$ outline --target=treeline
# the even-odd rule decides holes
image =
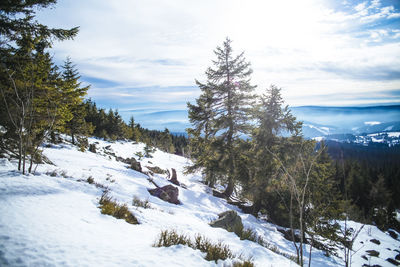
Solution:
[[[393,215],[396,208],[400,207],[400,146],[395,146],[391,147],[385,146],[364,146],[353,144],[340,143],[332,141],[327,141],[328,151],[335,163],[335,178],[342,194],[347,193],[350,198],[357,208],[354,215],[360,220],[364,220],[369,222],[373,222],[379,227],[385,229],[390,228],[400,229],[400,224],[395,220]]]
[[[168,130],[162,131],[153,131],[142,128],[139,124],[135,124],[133,117],[127,125],[117,111],[100,109],[90,100],[84,100],[90,86],[81,86],[79,72],[69,57],[61,66],[56,66],[49,52],[53,42],[71,39],[78,33],[78,28],[66,29],[58,29],[50,28],[35,21],[35,10],[48,7],[55,4],[56,0],[32,1],[13,0],[0,3],[0,91],[1,95],[0,116],[0,154],[6,154],[18,158],[18,168],[22,173],[31,172],[34,164],[41,161],[41,145],[48,139],[53,142],[59,141],[59,134],[63,133],[71,136],[72,143],[78,145],[82,149],[86,149],[88,144],[87,137],[91,135],[111,140],[124,139],[143,142],[171,153],[184,154],[187,143],[186,137],[172,135]]]
[[[261,96],[255,93],[256,86],[252,85],[250,77],[252,71],[242,52],[234,56],[230,40],[226,39],[222,47],[217,47],[215,51],[216,58],[205,73],[207,78],[206,82],[195,81],[202,92],[194,104],[188,103],[189,117],[192,127],[188,131],[193,160],[193,164],[187,168],[187,172],[201,171],[206,184],[212,187],[218,183],[226,186],[223,192],[214,189],[214,195],[225,198],[230,202],[239,206],[245,212],[251,213],[257,216],[261,211],[271,222],[291,228],[291,237],[297,252],[297,261],[302,266],[304,257],[303,244],[307,243],[313,246],[318,244],[314,237],[318,235],[341,242],[347,250],[349,246],[353,233],[346,228],[340,239],[337,234],[339,229],[334,220],[345,220],[374,212],[369,218],[382,227],[389,227],[388,219],[393,220],[392,211],[384,200],[390,199],[385,194],[387,186],[379,173],[371,173],[369,188],[365,188],[364,182],[360,180],[365,170],[359,169],[358,173],[347,163],[340,165],[329,156],[328,149],[323,142],[318,145],[315,141],[303,139],[301,125],[291,113],[281,97],[280,88],[273,86],[268,87]],[[252,205],[248,206],[239,201],[237,197],[251,199]],[[368,210],[361,212],[363,205],[368,205]],[[300,230],[300,235],[295,237],[295,229]],[[367,193],[368,199],[360,198]],[[346,258],[346,267],[351,259]]]
[[[177,135],[170,133],[167,128],[163,131],[151,130],[141,127],[141,124],[135,123],[133,115],[131,116],[128,123],[125,123],[118,111],[110,109],[107,112],[105,109],[97,107],[95,102],[89,99],[84,102],[85,112],[85,121],[93,127],[92,135],[101,138],[108,140],[129,140],[138,142],[142,142],[150,146],[158,148],[166,152],[185,156],[187,153],[187,149],[188,143],[187,138],[183,135]]]

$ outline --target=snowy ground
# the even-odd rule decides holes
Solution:
[[[178,176],[178,180],[186,185],[187,189],[179,188],[179,198],[183,205],[170,204],[148,194],[147,188],[154,188],[145,175],[128,168],[128,164],[116,161],[110,152],[124,158],[136,157],[135,152],[143,152],[144,145],[125,142],[111,143],[91,138],[89,143],[97,143],[98,153],[80,152],[76,147],[67,144],[53,145],[44,149],[44,153],[55,165],[45,164],[39,165],[34,175],[22,176],[16,169],[16,162],[0,158],[0,266],[216,266],[230,266],[232,262],[228,260],[215,263],[204,260],[202,252],[183,246],[174,246],[167,248],[157,248],[151,247],[161,230],[170,229],[193,236],[198,232],[215,242],[222,241],[230,247],[232,251],[246,259],[251,257],[256,266],[296,266],[295,263],[251,241],[241,241],[237,236],[222,229],[212,228],[207,223],[217,218],[217,214],[230,209],[239,210],[225,201],[211,196],[207,187],[199,182],[201,178],[195,175],[183,175],[183,168],[189,162],[185,158],[165,153],[157,150],[151,158],[141,159],[142,166],[156,166],[166,169],[176,168]],[[386,266],[394,266],[385,260],[389,257],[393,258],[399,253],[400,243],[373,226],[365,226],[356,242],[358,251],[353,257],[354,261],[353,266],[360,266],[365,263]],[[111,194],[118,202],[127,204],[132,212],[139,220],[140,225],[132,225],[110,216],[101,214],[97,204],[103,190],[85,182],[91,176],[95,182],[109,188]],[[292,243],[284,239],[282,234],[276,230],[276,226],[246,214],[239,213],[246,228],[251,228],[261,236],[280,250],[294,255],[295,251]],[[340,259],[325,257],[321,251],[314,250],[312,257],[312,266],[333,266],[344,265]],[[152,209],[135,208],[131,203],[134,196],[150,202]],[[379,258],[369,256],[367,261],[361,257],[368,249],[374,249],[380,252]],[[160,186],[170,184],[163,175],[155,175],[154,180]],[[381,244],[377,245],[368,241],[374,238],[380,240]]]

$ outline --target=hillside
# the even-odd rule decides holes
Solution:
[[[240,212],[237,207],[227,204],[225,200],[213,197],[210,193],[210,189],[202,183],[200,175],[183,175],[184,165],[190,162],[185,158],[155,150],[152,158],[142,158],[140,161],[144,171],[156,166],[162,169],[176,168],[178,180],[187,187],[179,187],[179,198],[181,205],[170,204],[150,195],[147,189],[155,187],[147,175],[130,169],[128,165],[115,158],[139,158],[135,153],[144,151],[144,144],[134,144],[130,142],[115,142],[111,143],[90,137],[89,142],[96,145],[97,153],[79,151],[76,147],[66,143],[44,147],[44,154],[48,159],[48,163],[38,165],[35,175],[25,176],[16,171],[16,161],[4,158],[0,159],[0,266],[7,266],[216,266],[230,266],[235,260],[206,261],[202,252],[182,245],[158,248],[152,247],[161,230],[172,229],[192,237],[199,233],[216,243],[220,241],[229,246],[232,251],[243,259],[252,259],[256,266],[297,266],[294,262],[254,242],[239,239],[236,235],[223,229],[209,227],[209,222],[217,218],[219,213],[228,210],[235,210],[239,213],[245,228],[253,229],[256,234],[264,238],[273,250],[295,255],[294,244],[284,238],[279,227],[268,222]],[[395,266],[385,260],[399,254],[400,242],[370,225],[365,225],[355,242],[356,251],[353,257],[353,266],[360,266],[364,264],[387,266]],[[110,196],[120,203],[125,203],[141,224],[134,225],[101,213],[99,207],[99,200],[105,188],[108,188]],[[312,254],[312,266],[334,266],[343,265],[340,249],[337,257],[326,257],[323,252],[314,248]],[[153,181],[160,186],[170,184],[165,175],[153,174]],[[136,207],[131,204],[134,197],[143,201],[148,200],[151,208]],[[379,257],[368,256],[367,250],[377,250]],[[356,229],[362,227],[359,223],[349,222]],[[379,245],[369,241],[373,239],[379,240]]]

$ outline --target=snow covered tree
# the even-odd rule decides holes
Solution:
[[[207,77],[207,83],[196,82],[202,92],[202,94],[197,101],[196,105],[188,104],[189,112],[189,118],[194,128],[188,131],[199,140],[202,138],[213,144],[202,148],[199,154],[202,159],[202,168],[210,168],[210,161],[218,160],[218,165],[217,169],[222,169],[226,172],[221,178],[227,185],[224,196],[229,197],[233,191],[236,178],[235,175],[235,159],[237,155],[235,147],[239,137],[248,133],[250,128],[249,121],[249,115],[253,98],[253,93],[255,86],[250,84],[250,76],[252,72],[250,65],[246,60],[243,52],[236,56],[234,56],[231,44],[231,40],[227,38],[224,42],[222,47],[217,47],[214,52],[217,58],[213,63],[214,66],[207,69],[205,73]]]

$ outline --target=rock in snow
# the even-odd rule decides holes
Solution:
[[[171,185],[167,185],[165,186],[153,189],[148,189],[148,190],[150,194],[159,198],[167,202],[175,204],[180,204],[180,201],[178,200],[179,192],[178,188],[175,187]]]

